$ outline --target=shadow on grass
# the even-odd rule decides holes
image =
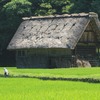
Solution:
[[[61,81],[59,80],[64,81],[77,81],[75,82],[79,81],[82,82],[95,83],[100,83],[100,79],[88,78],[70,78],[56,77],[48,77],[44,76],[46,77],[42,76],[34,76],[22,75],[16,76],[10,75],[6,77],[7,78],[35,78],[43,80],[53,80],[54,81],[58,80]],[[5,78],[5,76],[1,74],[0,73],[0,77],[4,77]]]

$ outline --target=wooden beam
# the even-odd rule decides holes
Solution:
[[[85,30],[85,32],[95,32],[92,30]]]

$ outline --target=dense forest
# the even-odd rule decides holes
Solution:
[[[11,39],[15,33],[18,27],[22,20],[22,17],[37,16],[51,15],[60,14],[65,14],[85,12],[96,12],[100,17],[100,1],[98,0],[0,0],[0,66],[13,65],[14,65],[14,60],[10,60],[10,58],[13,59],[14,57],[14,52],[11,52],[7,51],[7,46]]]

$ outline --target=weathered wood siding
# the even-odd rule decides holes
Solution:
[[[90,22],[87,27],[82,36],[79,42],[87,43],[85,42],[90,43],[96,43],[98,41],[97,36],[97,32],[96,32],[94,27],[93,26],[91,22]]]
[[[71,65],[71,61],[70,63],[71,57],[71,51],[68,49],[62,49],[64,48],[60,49],[40,49],[39,47],[39,49],[23,50],[18,50],[16,56],[16,66],[19,68],[57,68],[70,67]]]

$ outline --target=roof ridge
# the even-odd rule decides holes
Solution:
[[[54,18],[63,18],[61,17],[65,18],[68,17],[66,18],[71,17],[98,17],[98,14],[94,12],[85,13],[84,12],[80,13],[68,14],[56,15],[58,14],[54,15],[42,16],[38,16],[24,17],[21,19],[26,20],[31,20],[38,19],[42,19],[49,18],[47,19]]]
[[[94,17],[98,18],[98,14],[94,12],[89,12],[89,17]]]
[[[36,16],[26,17],[21,18],[24,20],[39,19],[50,18],[54,18],[67,17],[82,17],[89,16],[89,13],[76,13],[72,14],[67,14],[57,15],[59,14],[54,15],[42,16]]]

